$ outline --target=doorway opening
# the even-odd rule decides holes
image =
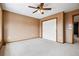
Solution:
[[[74,28],[73,26],[74,30],[74,43],[79,43],[79,15],[75,15],[73,19],[74,19]]]

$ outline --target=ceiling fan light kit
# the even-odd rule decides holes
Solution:
[[[40,11],[41,14],[44,14],[44,10],[51,10],[51,8],[44,8],[44,3],[40,3],[39,6],[35,7],[31,6],[28,6],[29,8],[38,9],[36,10],[32,13],[37,13],[35,12]]]

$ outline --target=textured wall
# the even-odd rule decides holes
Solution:
[[[39,28],[40,24],[40,21],[35,18],[30,17],[17,14],[11,12],[5,11],[3,11],[4,27],[4,39],[9,42],[21,40],[31,38],[39,37],[39,30],[40,26]]]
[[[0,7],[0,43],[2,39],[2,11]]]

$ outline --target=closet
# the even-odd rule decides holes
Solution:
[[[51,20],[44,21],[42,22],[43,26],[42,27],[43,31],[42,32],[43,36],[41,36],[45,39],[49,40],[56,41],[56,19],[49,19]]]

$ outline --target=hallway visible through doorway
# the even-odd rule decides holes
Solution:
[[[75,15],[77,16],[74,16],[74,43],[77,43],[75,42],[79,43],[79,15]]]

